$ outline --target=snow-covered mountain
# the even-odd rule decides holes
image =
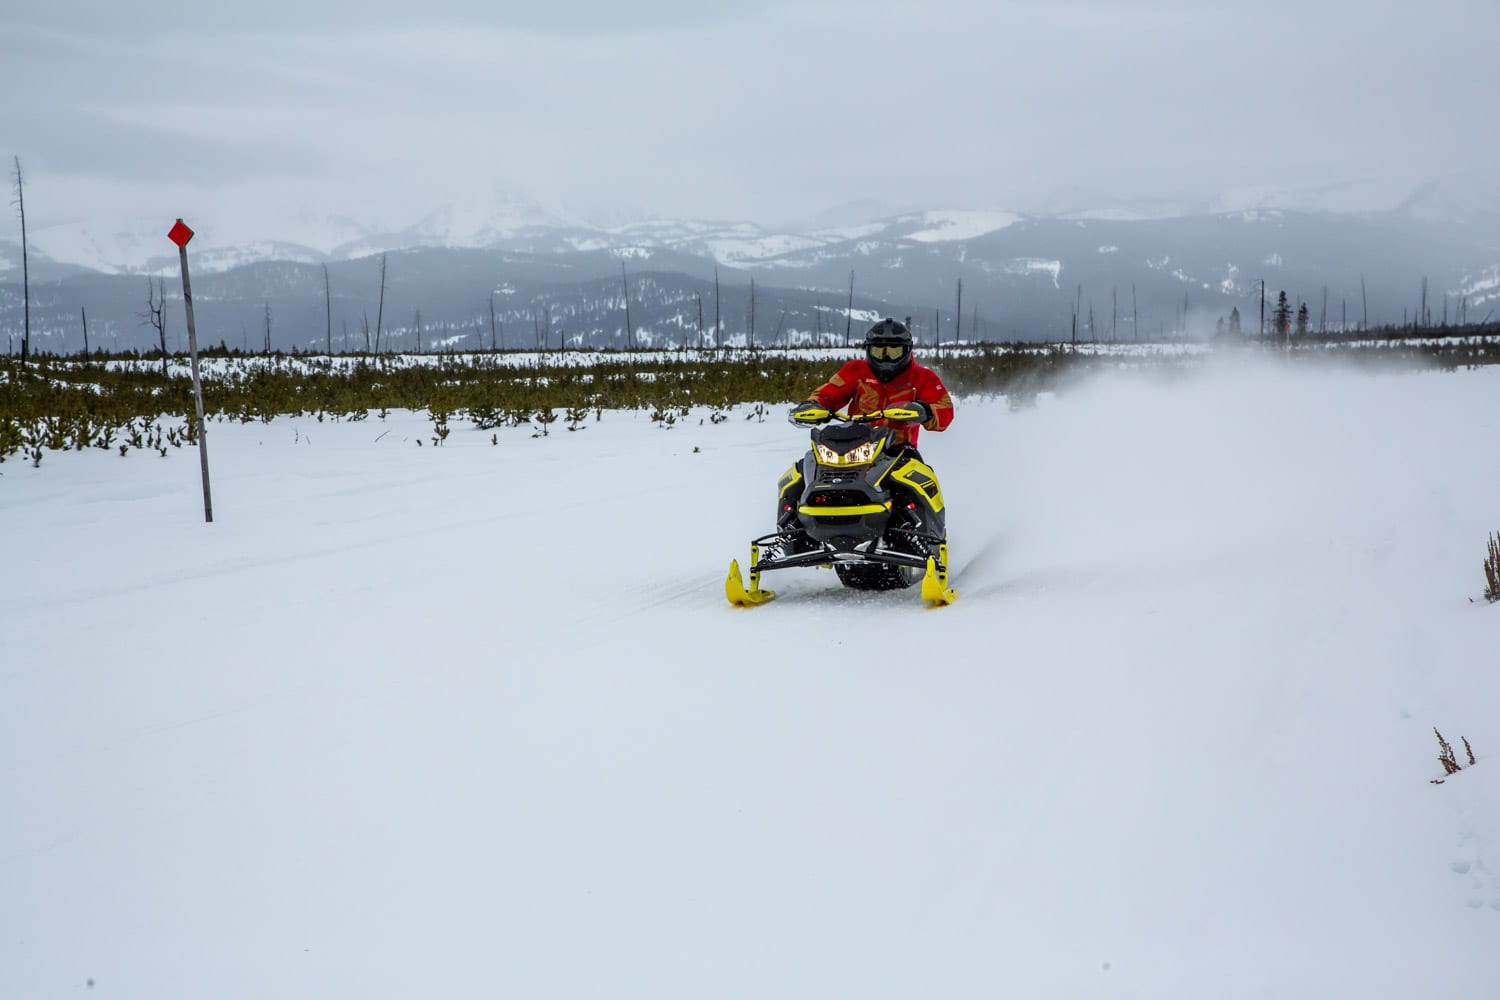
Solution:
[[[391,314],[472,329],[488,324],[488,297],[505,287],[511,323],[528,325],[539,311],[568,317],[567,328],[580,345],[617,343],[623,327],[622,280],[650,275],[632,289],[632,325],[654,327],[666,343],[693,339],[717,310],[725,330],[764,344],[766,336],[792,343],[832,336],[827,308],[854,293],[856,309],[912,318],[921,338],[981,335],[987,339],[1132,338],[1206,335],[1238,308],[1245,330],[1259,327],[1261,290],[1307,304],[1317,328],[1405,322],[1481,321],[1500,305],[1493,278],[1500,265],[1500,196],[1488,201],[1484,186],[1447,179],[1401,190],[1376,184],[1240,192],[1224,198],[1217,211],[1135,203],[1049,215],[997,209],[930,209],[828,225],[774,228],[739,220],[614,221],[607,226],[496,195],[448,204],[401,229],[367,233],[327,250],[305,243],[219,244],[205,231],[191,245],[197,291],[216,303],[198,314],[210,340],[245,340],[272,307],[286,347],[327,341],[322,265],[332,271],[334,326],[360,328],[380,300],[376,255],[395,254],[386,291]],[[161,252],[114,276],[91,275],[50,258],[39,240],[32,245],[33,283],[69,282],[38,290],[32,328],[56,346],[77,338],[79,310],[115,319],[124,346],[133,339],[140,273],[175,275],[176,257]],[[19,247],[0,243],[0,330],[19,331]],[[1361,211],[1311,211],[1301,206],[1338,201]],[[759,310],[750,309],[752,279]]]
[[[1271,211],[1319,215],[1392,215],[1432,225],[1500,228],[1500,184],[1470,175],[1416,179],[1363,178],[1336,183],[1234,189],[1210,200],[1108,199],[1082,193],[1060,194],[1036,209],[954,207],[892,212],[873,202],[853,203],[797,223],[773,226],[747,220],[643,219],[602,221],[584,212],[550,209],[535,200],[492,189],[456,194],[398,228],[364,224],[347,216],[298,217],[293,238],[271,232],[248,242],[227,240],[203,225],[192,247],[195,271],[220,271],[266,259],[322,263],[421,247],[498,248],[560,253],[628,246],[669,248],[731,265],[779,259],[786,268],[788,255],[859,241],[958,242],[988,235],[1027,218],[1129,222],[1157,222],[1201,216]],[[106,273],[151,272],[176,263],[159,220],[96,229],[83,220],[72,219],[35,228],[30,232],[32,253],[57,265],[73,265]],[[0,239],[0,274],[15,263],[16,252]]]

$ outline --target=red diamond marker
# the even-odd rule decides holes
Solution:
[[[169,238],[180,247],[184,247],[195,233],[179,218],[168,234]]]

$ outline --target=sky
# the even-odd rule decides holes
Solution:
[[[846,593],[829,570],[783,570],[762,578],[778,597],[750,611],[725,602],[724,571],[770,523],[776,478],[807,446],[806,433],[744,405],[719,424],[697,407],[668,430],[642,412],[607,411],[578,430],[478,429],[456,415],[441,449],[426,412],[394,411],[357,422],[295,417],[209,424],[214,523],[206,524],[193,450],[67,450],[0,464],[0,522],[28,527],[6,535],[0,606],[0,996],[22,998],[557,998],[1036,998],[1042,1000],[1491,997],[1500,971],[1500,607],[1482,600],[1484,547],[1496,521],[1499,368],[1401,375],[1237,363],[1221,358],[1193,378],[1100,377],[1028,400],[959,396],[953,425],[921,441],[944,486],[957,603],[925,610],[915,592]],[[1445,777],[1434,727],[1452,744],[1462,770]],[[517,470],[546,495],[516,497]]]
[[[924,4],[847,0],[748,0],[720,6],[691,0],[560,0],[544,4],[377,0],[355,4],[175,2],[124,7],[109,0],[64,0],[7,11],[0,23],[0,151],[22,160],[30,219],[40,233],[54,225],[116,226],[185,215],[224,237],[328,242],[350,232],[406,226],[449,202],[467,211],[607,223],[666,217],[750,219],[768,227],[836,219],[844,205],[887,214],[922,208],[1063,209],[1136,199],[1213,199],[1228,191],[1394,177],[1407,181],[1488,170],[1500,148],[1482,104],[1500,89],[1492,42],[1500,33],[1500,7],[1488,0],[1195,3],[1187,0],[933,0]]]

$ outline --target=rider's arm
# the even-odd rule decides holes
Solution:
[[[925,428],[934,431],[941,431],[947,428],[954,418],[954,406],[950,394],[937,375],[928,368],[916,373],[916,397],[927,404],[932,410],[932,417],[921,425]]]
[[[837,412],[846,406],[853,398],[857,377],[851,371],[858,362],[851,361],[843,366],[830,379],[811,394],[809,399],[817,402],[831,412]]]

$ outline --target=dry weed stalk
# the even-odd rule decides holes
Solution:
[[[1484,563],[1484,572],[1487,583],[1487,587],[1484,597],[1491,602],[1500,601],[1500,534],[1495,534],[1490,536],[1488,544],[1488,556]]]
[[[1439,731],[1434,726],[1434,732],[1439,743],[1441,752],[1438,759],[1442,763],[1446,775],[1451,775],[1460,770],[1453,749]]]

